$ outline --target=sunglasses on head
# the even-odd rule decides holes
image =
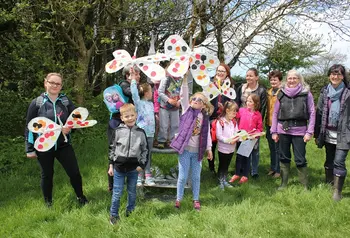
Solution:
[[[204,103],[204,101],[199,97],[193,97],[192,100],[193,101]]]

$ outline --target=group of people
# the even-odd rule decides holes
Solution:
[[[210,101],[203,92],[195,92],[191,97],[188,89],[187,74],[182,79],[169,76],[152,88],[149,83],[140,84],[140,70],[127,65],[123,70],[124,80],[119,84],[125,96],[129,98],[127,103],[121,106],[119,112],[113,114],[108,126],[109,160],[108,170],[109,180],[109,188],[112,193],[112,203],[110,211],[110,224],[118,223],[120,202],[126,177],[128,197],[126,217],[134,210],[136,199],[136,186],[140,186],[144,182],[151,186],[155,185],[150,169],[152,148],[155,137],[156,119],[160,118],[160,131],[157,139],[161,149],[169,139],[171,147],[179,154],[178,163],[179,169],[175,207],[179,209],[184,195],[184,190],[189,174],[191,175],[194,210],[200,210],[200,178],[203,158],[206,152],[209,163],[209,170],[218,177],[220,189],[224,189],[237,181],[240,185],[249,181],[249,173],[252,178],[259,178],[259,137],[254,138],[252,151],[248,154],[236,154],[235,173],[228,182],[228,169],[234,154],[244,143],[237,135],[243,130],[253,135],[265,131],[269,146],[271,163],[268,175],[282,180],[278,190],[287,188],[291,159],[291,144],[300,181],[304,187],[308,189],[308,178],[306,154],[306,143],[314,137],[318,146],[326,148],[325,174],[327,183],[333,184],[334,188],[333,199],[337,201],[341,199],[342,189],[347,172],[345,162],[350,145],[350,88],[344,66],[336,64],[328,70],[329,84],[322,89],[316,108],[310,89],[299,72],[290,69],[283,82],[281,72],[274,70],[268,74],[271,88],[267,89],[259,83],[258,71],[253,67],[246,72],[246,82],[236,89],[237,98],[233,101],[222,94]],[[27,157],[38,158],[41,169],[41,185],[47,206],[52,206],[52,185],[54,159],[57,158],[66,171],[80,203],[85,205],[88,201],[82,192],[82,180],[72,146],[60,136],[55,147],[46,152],[36,152],[33,146],[35,137],[27,129],[26,134],[26,147]],[[33,117],[44,116],[56,122],[59,114],[63,124],[74,107],[70,100],[66,103],[61,102],[67,97],[61,91],[63,80],[61,74],[49,73],[44,81],[46,92],[39,96],[45,99],[41,106],[35,98],[30,105],[27,114],[27,124]],[[222,63],[218,67],[212,82],[217,86],[226,79],[231,80],[230,68]],[[215,169],[215,161],[216,147],[218,152],[218,170]],[[70,128],[62,128],[62,134],[70,135]]]

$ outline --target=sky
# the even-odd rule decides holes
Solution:
[[[347,60],[344,64],[347,69],[349,69],[350,67],[350,38],[346,39],[347,40],[342,39],[331,30],[326,24],[316,23],[309,21],[311,22],[305,22],[304,26],[307,31],[316,35],[321,35],[322,37],[322,41],[325,45],[325,50],[328,51],[335,51],[339,52],[348,56]],[[248,68],[237,64],[231,69],[231,75],[236,75],[245,76],[246,72]],[[349,20],[346,24],[350,27],[350,22]],[[251,67],[255,67],[255,65],[251,65]]]

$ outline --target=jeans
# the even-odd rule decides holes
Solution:
[[[59,161],[66,172],[70,179],[70,182],[75,192],[77,197],[83,196],[82,185],[82,178],[79,169],[77,160],[73,149],[71,145],[64,147],[59,149],[55,151],[37,152],[38,158],[38,162],[41,168],[41,186],[44,198],[48,200],[52,200],[53,181],[54,167],[54,163],[55,157]]]
[[[324,164],[324,168],[327,169],[333,170],[334,168],[334,161],[336,150],[336,144],[332,144],[325,142],[326,158],[326,160]]]
[[[254,148],[251,153],[249,157],[250,162],[249,163],[251,162],[251,175],[254,176],[252,175],[256,175],[258,174],[259,158],[260,157],[259,154],[259,148],[260,140],[258,139],[256,143],[257,148],[256,149]]]
[[[333,174],[337,176],[345,177],[347,173],[346,165],[345,163],[348,152],[348,150],[342,150],[338,149],[335,151],[334,166]]]
[[[184,193],[185,184],[186,184],[190,168],[191,170],[192,182],[192,186],[193,200],[199,200],[200,184],[200,179],[202,164],[202,162],[198,160],[198,153],[189,152],[185,150],[182,154],[179,155],[179,164],[178,162],[179,169],[179,173],[177,185],[177,200],[182,200]]]
[[[270,166],[271,171],[273,171],[277,173],[280,173],[279,153],[279,142],[276,143],[272,138],[272,136],[270,132],[270,126],[266,126],[266,137],[268,142],[270,153],[270,159],[271,163]]]
[[[307,165],[306,156],[305,158],[306,152],[306,144],[304,141],[303,136],[299,136],[284,134],[279,134],[279,140],[280,162],[283,163],[290,163],[291,161],[291,154],[290,147],[292,144],[295,163],[297,167],[306,167]]]
[[[151,169],[150,171],[151,166],[151,162],[152,152],[154,137],[147,137],[148,149],[149,153],[148,154],[148,161],[145,168],[145,174],[151,174]]]
[[[138,175],[138,173],[136,169],[128,172],[119,172],[114,169],[114,184],[113,189],[112,202],[110,210],[110,215],[114,217],[119,217],[119,214],[120,200],[122,196],[124,188],[125,178],[127,178],[127,194],[128,192],[127,201],[127,211],[133,211],[135,207],[136,199],[136,187]]]

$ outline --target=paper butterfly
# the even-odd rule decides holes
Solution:
[[[36,117],[31,120],[28,124],[28,129],[33,132],[42,134],[35,140],[34,147],[37,151],[44,152],[50,150],[55,144],[62,130],[63,125],[61,121],[58,116],[60,126],[51,120],[45,117]],[[66,121],[65,126],[72,128],[81,128],[90,127],[96,124],[98,122],[95,120],[85,120],[88,115],[88,109],[80,107],[74,110],[70,115]],[[65,142],[68,142],[66,137],[64,134]]]
[[[113,52],[114,59],[106,64],[105,69],[107,73],[112,73],[116,72],[126,66],[130,64],[136,65],[143,73],[153,81],[158,81],[165,78],[165,69],[153,62],[157,62],[170,59],[164,54],[157,54],[139,58],[131,57],[127,51],[123,50],[117,50]]]
[[[209,100],[211,100],[218,96],[220,94],[221,94],[231,99],[235,99],[236,97],[236,93],[234,89],[230,87],[231,82],[230,81],[228,78],[226,78],[221,86],[219,86],[219,89],[213,82],[208,85],[203,87],[203,92]],[[218,81],[218,85],[220,85],[220,81]]]
[[[193,77],[197,84],[201,86],[206,86],[210,83],[210,79],[208,69],[214,69],[218,67],[220,63],[217,57],[211,55],[207,53],[198,53],[192,52],[188,45],[186,43],[180,36],[176,35],[172,35],[166,40],[165,45],[165,54],[175,60],[167,69],[168,73],[175,77],[182,77],[188,70],[189,66]]]

